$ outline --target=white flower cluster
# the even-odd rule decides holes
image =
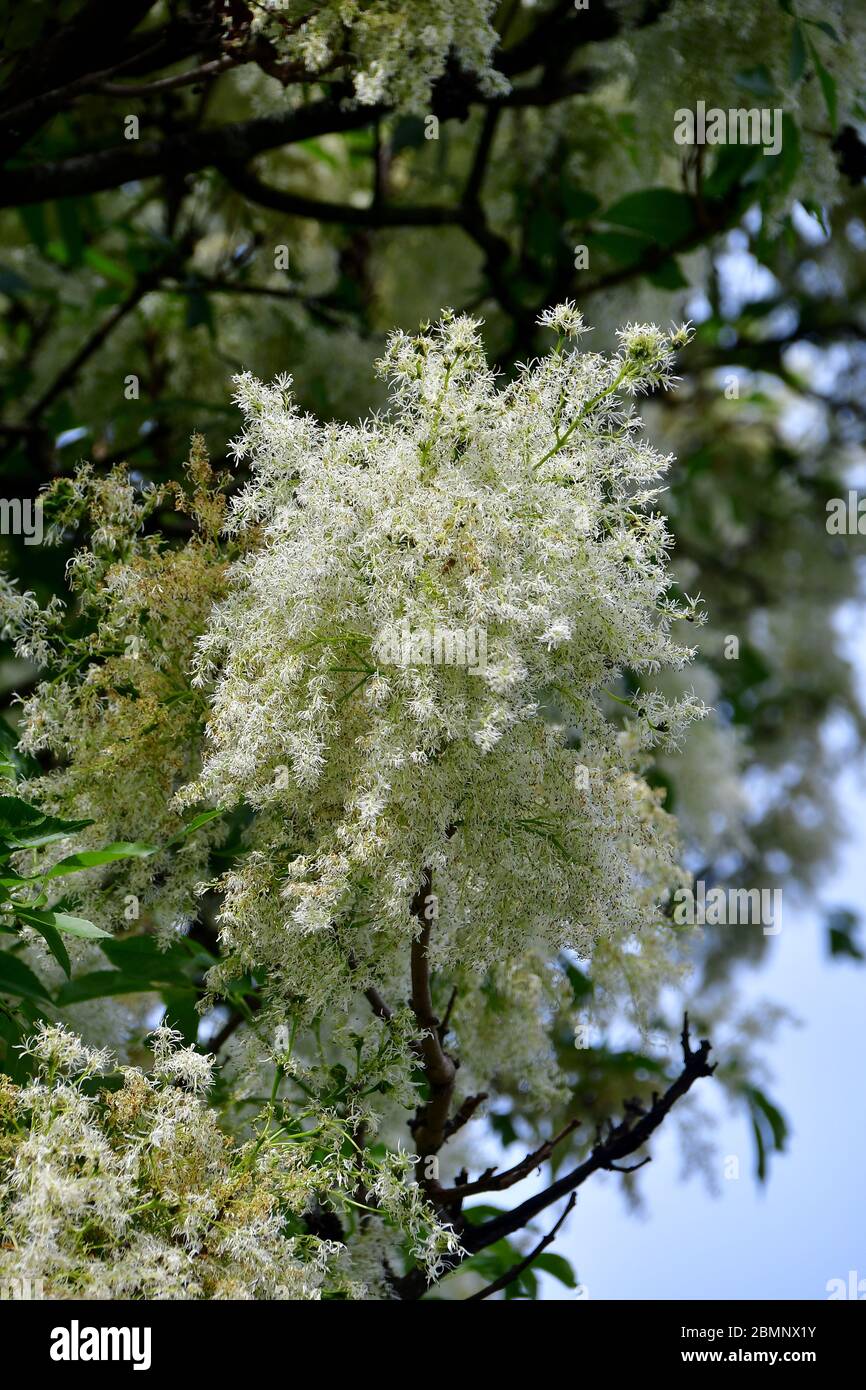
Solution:
[[[444,73],[449,54],[453,53],[462,68],[476,77],[483,93],[507,92],[509,84],[493,69],[491,59],[499,37],[491,23],[496,0],[425,0],[424,5],[404,0],[338,0],[299,5],[264,2],[259,7],[262,27],[281,56],[300,58],[308,71],[331,75],[348,65],[357,101],[363,105],[390,104],[402,110],[426,113],[429,109],[431,85]]]
[[[112,1068],[112,1054],[93,1050],[61,1025],[43,1025],[22,1050],[37,1066],[32,1082],[19,1087],[0,1074],[0,1282],[22,1279],[42,1280],[46,1297],[319,1299],[326,1296],[367,1298],[371,1290],[355,1277],[355,1265],[365,1265],[365,1250],[355,1262],[343,1242],[313,1234],[308,1218],[334,1189],[334,1202],[361,1193],[375,1210],[369,1238],[384,1242],[387,1227],[396,1225],[432,1278],[441,1269],[443,1256],[459,1248],[453,1231],[437,1222],[417,1187],[408,1180],[414,1158],[398,1152],[376,1160],[341,1156],[350,1146],[344,1121],[324,1110],[309,1129],[271,1125],[271,1114],[256,1138],[237,1144],[219,1128],[217,1111],[205,1102],[212,1079],[211,1059],[179,1045],[179,1035],[164,1026],[153,1035],[153,1072],[124,1067],[121,1086],[94,1098],[82,1084]],[[370,1272],[380,1294],[385,1275],[381,1264]]]
[[[688,334],[631,325],[611,359],[568,346],[584,329],[568,303],[543,318],[559,335],[555,349],[500,390],[486,362],[477,322],[450,314],[417,336],[394,333],[381,369],[391,382],[391,411],[357,426],[323,425],[296,412],[285,377],[269,388],[245,374],[237,382],[248,429],[233,447],[254,473],[228,524],[240,536],[242,556],[199,644],[197,681],[214,687],[204,774],[182,796],[227,805],[243,800],[259,809],[250,854],[227,876],[223,918],[228,949],[244,964],[275,967],[275,977],[320,1008],[348,983],[350,957],[384,978],[418,926],[410,906],[428,870],[435,905],[434,961],[478,969],[526,950],[534,941],[586,950],[598,936],[640,928],[674,869],[666,817],[638,774],[642,751],[663,738],[670,743],[701,706],[689,697],[672,706],[655,694],[633,703],[614,691],[621,672],[682,666],[690,654],[670,637],[671,622],[695,613],[668,600],[666,525],[650,508],[667,463],[644,439],[627,396],[670,383],[675,351]],[[414,632],[483,628],[488,646],[484,669],[379,663],[383,635],[404,624]],[[577,763],[592,769],[594,795],[582,800],[575,792]],[[605,712],[629,707],[626,731]]]
[[[222,832],[212,825],[183,841],[176,851],[166,845],[183,825],[170,803],[173,791],[197,774],[204,699],[189,689],[187,674],[195,639],[223,579],[229,557],[217,540],[225,503],[200,441],[195,439],[187,466],[188,488],[138,491],[123,468],[99,476],[83,465],[73,478],[58,478],[46,495],[50,540],[84,529],[89,543],[72,557],[66,570],[79,622],[76,634],[64,606],[55,595],[44,609],[0,575],[0,631],[16,641],[16,654],[45,667],[45,676],[23,702],[19,745],[26,754],[49,755],[50,769],[29,779],[26,793],[48,811],[93,821],[92,831],[28,855],[28,869],[45,868],[68,852],[95,848],[108,840],[145,841],[162,848],[156,856],[129,865],[121,878],[98,868],[82,875],[74,889],[82,912],[106,930],[124,930],[141,915],[168,937],[195,913],[194,884],[205,873],[211,844]],[[175,505],[191,514],[196,525],[188,545],[168,548],[161,537],[144,533],[146,519],[174,493]]]

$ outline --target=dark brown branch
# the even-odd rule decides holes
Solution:
[[[127,42],[152,5],[153,0],[131,0],[123,5],[111,0],[87,0],[71,19],[46,25],[39,44],[20,55],[11,72],[5,76],[5,109],[0,116],[0,141],[6,156],[31,137],[47,117],[65,105],[69,91],[87,83],[88,75],[99,69],[103,76],[130,66],[131,58]],[[151,34],[131,46],[133,54],[142,45],[156,48],[155,36]]]
[[[415,206],[386,205],[375,201],[367,208],[313,199],[265,184],[253,173],[229,162],[221,164],[221,171],[232,186],[249,200],[267,208],[300,217],[312,218],[323,223],[333,223],[370,229],[404,226],[434,226],[460,223],[462,215],[461,209],[437,205]]]
[[[456,984],[452,990],[448,1003],[438,1029],[440,1040],[444,1040],[448,1030],[455,1002],[456,1002],[458,991]]]
[[[437,1192],[437,1200],[445,1206],[460,1203],[470,1196],[493,1191],[503,1191],[523,1180],[548,1159],[557,1145],[572,1133],[581,1123],[575,1118],[561,1131],[528,1154],[518,1163],[509,1169],[497,1174],[494,1169],[488,1169],[475,1182],[468,1182]]]
[[[155,286],[158,280],[158,273],[152,273],[141,278],[122,302],[114,307],[48,387],[43,392],[27,413],[28,423],[34,423],[61,393],[72,384],[81,368],[100,349],[116,326],[135,309],[147,292]]]
[[[426,914],[432,886],[432,875],[426,868],[412,902],[411,911],[420,924],[418,936],[413,940],[411,952],[411,1004],[418,1026],[422,1031],[419,1045],[429,1092],[428,1100],[420,1107],[411,1125],[414,1140],[420,1158],[438,1152],[444,1142],[456,1076],[456,1064],[443,1047],[439,1034],[439,1020],[434,1013],[431,990],[429,956],[431,924]]]
[[[405,226],[459,226],[475,243],[485,256],[485,270],[495,296],[506,311],[520,321],[535,322],[535,310],[520,304],[513,296],[506,271],[511,252],[508,241],[491,230],[477,195],[494,133],[495,116],[491,113],[481,140],[462,206],[452,207],[441,205],[385,205],[374,203],[366,209],[311,199],[264,184],[256,175],[234,163],[224,161],[220,167],[228,181],[249,200],[271,209],[317,220],[370,229]]]
[[[115,97],[124,97],[139,98],[155,93],[174,89],[215,77],[245,60],[232,55],[224,55],[182,73],[172,75],[143,84],[121,83],[106,81],[100,83],[98,88],[101,93]]]
[[[596,1171],[609,1170],[619,1161],[640,1149],[660,1125],[676,1102],[683,1097],[698,1079],[712,1075],[716,1065],[707,1061],[712,1044],[704,1038],[696,1050],[690,1048],[688,1021],[686,1013],[682,1030],[683,1070],[662,1096],[654,1096],[651,1108],[633,1123],[629,1118],[613,1128],[605,1141],[596,1145],[589,1157],[579,1166],[511,1211],[466,1231],[463,1242],[468,1253],[474,1253],[519,1230],[550,1205],[577,1189]]]
[[[393,1017],[393,1011],[389,1005],[385,1002],[378,990],[371,986],[364,991],[365,996],[377,1017],[386,1022],[390,1021]]]
[[[651,1162],[651,1156],[647,1155],[637,1163],[626,1166],[620,1166],[612,1163],[608,1166],[608,1170],[627,1174],[636,1171]]]
[[[113,64],[99,71],[89,72],[67,84],[31,97],[17,105],[0,110],[0,118],[5,126],[10,122],[18,121],[26,117],[36,117],[43,113],[49,113],[61,104],[67,104],[78,94],[93,89],[110,77],[139,62],[140,54]],[[155,52],[158,46],[152,45]]]
[[[469,1297],[464,1301],[481,1301],[509,1286],[552,1244],[565,1221],[573,1209],[576,1202],[576,1194],[572,1193],[563,1211],[555,1224],[530,1253],[488,1286]]]
[[[262,152],[329,133],[338,133],[366,126],[380,109],[372,107],[345,109],[337,96],[334,100],[322,99],[295,110],[202,130],[188,128],[166,139],[129,141],[95,152],[23,168],[5,170],[0,198],[0,206],[21,206],[46,200],[101,191],[134,181],[168,175],[181,175],[233,161],[242,163]]]
[[[196,276],[195,281],[190,283],[167,284],[161,287],[168,293],[187,295],[195,295],[203,293],[227,294],[251,298],[268,298],[293,302],[306,310],[310,316],[330,328],[342,328],[346,325],[347,314],[331,304],[326,298],[305,295],[292,286],[273,286],[231,281],[215,277]]]
[[[456,1112],[447,1122],[444,1136],[446,1140],[456,1133],[470,1121],[481,1104],[488,1099],[488,1093],[481,1092],[467,1097],[461,1104]]]
[[[472,166],[464,191],[464,206],[474,206],[478,203],[484,180],[489,164],[501,109],[492,106],[485,115],[481,133],[475,153]]]

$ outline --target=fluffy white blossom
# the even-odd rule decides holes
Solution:
[[[312,1214],[328,1201],[336,1214],[361,1192],[373,1207],[379,1232],[396,1227],[431,1276],[439,1271],[443,1256],[460,1248],[452,1230],[438,1221],[417,1186],[409,1181],[414,1157],[397,1152],[380,1158],[364,1155],[350,1142],[351,1120],[322,1108],[306,1129],[287,1117],[277,1126],[270,1106],[253,1138],[238,1144],[219,1128],[218,1111],[205,1102],[212,1061],[178,1044],[178,1035],[164,1026],[153,1037],[155,1069],[123,1068],[120,1087],[95,1095],[81,1084],[112,1068],[111,1055],[92,1050],[61,1025],[43,1025],[21,1050],[37,1064],[32,1082],[21,1087],[0,1074],[0,1284],[17,1279],[42,1280],[46,1297],[318,1299],[324,1297],[368,1297],[368,1287],[354,1275],[346,1243],[315,1234]],[[384,1282],[381,1265],[374,1280]]]
[[[496,0],[424,0],[423,4],[393,0],[340,0],[298,5],[266,0],[259,5],[259,28],[265,32],[282,58],[301,61],[309,72],[330,75],[347,67],[353,84],[355,99],[364,106],[386,103],[422,114],[429,110],[431,85],[444,73],[450,53],[464,70],[475,75],[482,91],[489,95],[508,91],[508,84],[491,63],[498,36],[491,22]]]
[[[613,358],[569,349],[580,319],[568,303],[545,318],[562,331],[555,350],[498,390],[473,319],[451,315],[416,336],[395,332],[380,367],[392,386],[390,411],[356,426],[320,425],[295,409],[286,380],[269,387],[244,374],[237,383],[248,427],[234,447],[254,476],[235,503],[229,526],[245,550],[198,646],[197,681],[214,687],[204,774],[182,797],[229,805],[244,800],[260,810],[250,855],[225,878],[224,932],[229,951],[247,965],[268,963],[286,987],[322,1005],[348,984],[348,957],[384,972],[418,926],[410,906],[426,867],[440,906],[433,958],[480,969],[536,942],[587,950],[599,935],[639,928],[646,910],[642,886],[661,891],[672,870],[670,837],[657,801],[643,795],[634,770],[642,749],[660,740],[673,744],[700,702],[616,694],[620,674],[681,666],[689,655],[669,635],[672,621],[695,613],[668,601],[666,525],[651,507],[667,463],[643,438],[626,396],[670,382],[675,349],[687,335],[642,325],[626,328]],[[486,660],[475,665],[382,658],[394,629],[427,635],[483,632]],[[578,765],[592,767],[596,791],[588,803],[574,792]],[[608,713],[625,706],[629,715],[627,740]]]

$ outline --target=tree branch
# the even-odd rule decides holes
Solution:
[[[493,1169],[488,1169],[478,1180],[457,1185],[450,1189],[443,1189],[436,1193],[437,1200],[445,1206],[461,1203],[470,1196],[493,1191],[503,1191],[521,1181],[528,1176],[551,1156],[556,1146],[572,1133],[580,1124],[579,1119],[573,1119],[558,1134],[547,1140],[535,1150],[526,1155],[520,1162],[509,1169],[497,1174]]]
[[[232,186],[249,200],[267,208],[296,216],[312,218],[324,223],[337,223],[348,226],[375,228],[406,226],[434,226],[461,223],[462,209],[438,205],[387,205],[374,202],[367,208],[313,199],[265,184],[255,174],[233,162],[224,161],[219,165],[220,171]]]
[[[430,869],[425,869],[418,889],[412,901],[411,911],[420,923],[419,935],[413,940],[411,951],[411,1004],[418,1026],[423,1032],[419,1045],[430,1094],[428,1100],[420,1107],[410,1126],[420,1158],[438,1152],[444,1142],[457,1069],[455,1062],[444,1049],[439,1034],[439,1021],[433,1009],[430,979],[429,952],[431,924],[425,913],[433,884]]]
[[[247,59],[230,54],[211,60],[185,72],[156,79],[148,83],[121,83],[106,81],[99,83],[98,90],[103,94],[115,97],[126,97],[137,98],[181,87],[208,79],[212,79],[229,69],[238,66]]]
[[[366,126],[381,108],[369,107],[346,109],[340,103],[341,91],[334,98],[316,101],[295,110],[202,130],[188,128],[166,140],[130,141],[99,151],[24,168],[5,169],[0,197],[0,207],[21,206],[46,200],[102,191],[133,181],[170,174],[180,175],[232,161],[242,163],[263,151],[330,133],[338,133]]]
[[[448,1121],[445,1127],[444,1136],[446,1140],[456,1133],[470,1121],[481,1104],[488,1099],[488,1092],[482,1092],[466,1097],[452,1117]]]
[[[660,1125],[675,1103],[684,1096],[698,1079],[712,1075],[716,1065],[707,1063],[711,1045],[705,1038],[695,1050],[690,1048],[688,1017],[686,1013],[681,1036],[684,1062],[682,1071],[661,1097],[654,1095],[652,1107],[633,1124],[629,1118],[612,1129],[606,1141],[596,1145],[589,1157],[579,1166],[511,1211],[466,1231],[462,1242],[469,1253],[474,1253],[519,1230],[548,1206],[577,1189],[596,1171],[613,1168],[616,1162],[640,1149]]]
[[[509,1286],[540,1256],[555,1239],[557,1234],[576,1204],[576,1194],[573,1193],[555,1224],[530,1253],[488,1286],[469,1297],[464,1301],[481,1301]]]
[[[99,350],[114,329],[128,314],[134,310],[148,291],[157,285],[159,277],[158,273],[154,272],[141,277],[123,301],[116,305],[82,345],[78,351],[41,395],[28,411],[26,421],[33,425],[53,402],[75,379],[82,366]]]

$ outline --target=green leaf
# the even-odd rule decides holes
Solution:
[[[531,1267],[526,1267],[512,1282],[506,1285],[504,1291],[504,1301],[510,1301],[520,1298],[527,1298],[533,1300],[537,1298],[539,1287],[537,1277]]]
[[[831,957],[842,956],[863,962],[866,957],[855,937],[855,933],[859,925],[859,918],[855,913],[847,909],[836,909],[829,914],[827,920],[829,948]]]
[[[78,820],[68,821],[48,815],[16,796],[0,796],[0,840],[12,849],[36,847],[61,839],[93,823],[89,820]]]
[[[785,111],[782,118],[782,136],[781,149],[777,155],[764,157],[765,173],[768,179],[772,178],[775,191],[784,190],[790,186],[799,168],[801,152],[799,128],[789,114]]]
[[[0,992],[22,997],[51,1002],[51,996],[33,971],[23,962],[7,951],[0,951]]]
[[[212,820],[226,813],[226,808],[216,808],[201,813],[168,840],[165,849],[173,846]]]
[[[753,1132],[756,1148],[756,1176],[759,1182],[766,1181],[767,1171],[766,1149],[760,1125],[754,1114],[752,1120]]]
[[[60,912],[52,912],[53,923],[59,931],[78,937],[86,939],[99,939],[111,935],[86,919]]]
[[[573,998],[575,1003],[580,1003],[593,993],[593,982],[571,963],[567,963],[564,968],[572,989]]]
[[[118,970],[109,969],[90,972],[72,979],[58,990],[56,998],[57,1005],[63,1006],[96,998],[104,998],[127,994],[157,991],[150,982],[132,975],[127,975]]]
[[[759,1181],[764,1181],[767,1174],[767,1156],[770,1146],[778,1152],[783,1152],[788,1136],[788,1125],[786,1119],[770,1099],[757,1087],[747,1085],[742,1088],[751,1112],[756,1144],[756,1155],[757,1159],[756,1174]]]
[[[186,327],[190,329],[200,326],[205,326],[212,337],[214,326],[212,307],[209,296],[202,292],[190,293],[187,299]]]
[[[188,988],[191,975],[197,975],[213,967],[217,959],[203,947],[184,938],[171,944],[167,949],[161,949],[155,937],[141,935],[118,940],[112,937],[101,942],[101,950],[113,965],[127,976],[132,976],[158,990],[168,987]]]
[[[74,198],[60,200],[55,204],[58,225],[63,243],[65,263],[71,266],[80,265],[83,255],[84,237],[80,213],[79,199]]]
[[[554,1253],[543,1253],[534,1260],[533,1265],[535,1269],[539,1269],[551,1275],[568,1288],[577,1288],[577,1280],[571,1265],[566,1258]]]
[[[395,124],[390,144],[393,155],[406,148],[421,148],[425,143],[425,122],[420,116],[407,115],[399,118]],[[301,148],[309,148],[316,158],[328,163],[338,168],[338,161],[328,152],[322,149],[316,140],[301,142]]]
[[[751,170],[764,158],[759,145],[731,145],[720,147],[713,169],[704,182],[704,193],[708,199],[716,201],[724,199],[736,185],[744,183]]]
[[[114,282],[126,288],[131,288],[134,282],[134,277],[128,268],[120,264],[93,247],[89,247],[84,250],[83,257],[84,262],[104,278]]]
[[[796,83],[802,76],[805,69],[806,59],[806,45],[803,30],[800,23],[795,23],[792,33],[791,51],[789,62],[789,75],[792,83]]]
[[[16,781],[37,771],[35,760],[19,751],[17,734],[9,726],[4,719],[0,718],[0,774],[12,781]]]
[[[600,204],[599,199],[584,189],[576,188],[564,181],[562,185],[561,194],[563,208],[568,218],[577,222],[583,222],[599,208]]]
[[[85,939],[98,939],[111,935],[88,920],[61,912],[28,908],[20,908],[15,906],[15,916],[35,927],[46,925],[66,934]]]
[[[173,989],[162,992],[166,1007],[165,1022],[169,1025],[178,1028],[188,1046],[196,1046],[201,1018],[196,1007],[197,993],[193,988]]]
[[[735,76],[735,82],[738,87],[760,97],[773,97],[776,90],[768,68],[762,63],[751,68],[740,71]]]
[[[840,44],[844,41],[834,27],[829,21],[808,18],[803,20],[805,24],[818,28],[835,42]]]
[[[329,150],[316,138],[312,138],[298,143],[296,148],[310,154],[317,160],[335,169],[340,168],[340,162],[335,155]],[[420,117],[408,118],[416,120],[421,129],[423,136],[423,123]]]
[[[36,245],[40,252],[44,254],[47,242],[47,228],[44,204],[33,204],[18,209],[18,214],[31,241]]]
[[[47,920],[43,920],[43,914],[32,912],[24,920],[43,937],[49,949],[64,971],[67,977],[71,977],[71,963],[67,950],[60,934],[55,926]]]
[[[808,47],[818,78],[828,113],[832,130],[836,132],[838,116],[837,110],[838,106],[836,82],[822,62],[813,41],[809,40]]]
[[[463,1214],[470,1225],[476,1226],[482,1224],[489,1219],[502,1215],[505,1209],[489,1204],[481,1204],[465,1209]]]
[[[80,870],[128,858],[145,858],[157,852],[157,848],[139,843],[116,842],[108,845],[100,850],[84,851],[65,857],[44,874],[38,876],[50,879],[67,875]]]
[[[653,251],[654,243],[649,239],[641,235],[616,232],[595,232],[584,234],[592,259],[598,252],[620,266],[629,268],[637,265]]]
[[[604,221],[630,228],[661,246],[672,245],[689,236],[696,229],[696,218],[693,198],[677,190],[663,187],[643,190],[626,195],[604,213]]]
[[[170,979],[166,963],[174,955],[181,943],[177,943],[164,952],[159,950],[157,941],[152,936],[136,936],[122,939],[112,937],[105,940],[101,945],[102,951],[115,966],[127,973],[133,973],[150,979],[157,978]],[[166,973],[157,974],[161,966]]]
[[[663,289],[674,290],[688,287],[689,283],[675,257],[670,257],[659,266],[656,270],[649,273],[647,277],[651,283]]]

